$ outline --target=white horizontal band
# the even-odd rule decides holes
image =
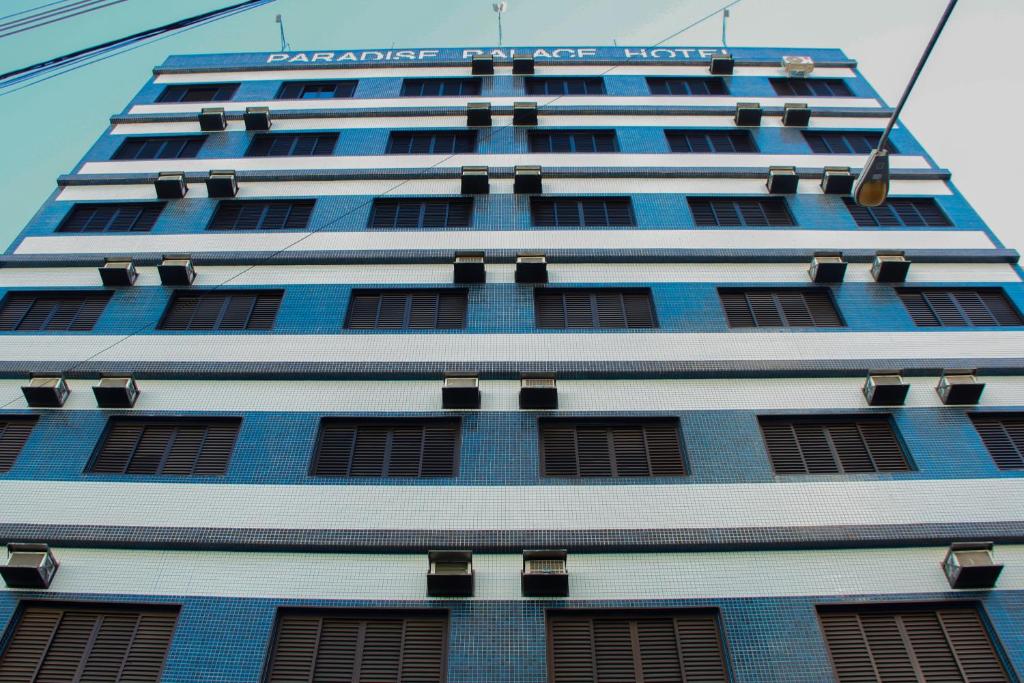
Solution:
[[[528,230],[401,231],[379,230],[298,233],[248,234],[241,240],[237,234],[59,235],[23,238],[15,254],[110,254],[157,253],[329,251],[334,250],[371,251],[383,250],[424,251],[447,250],[569,250],[592,249],[616,252],[639,249],[715,249],[738,250],[763,249],[865,250],[892,249],[994,249],[995,245],[982,230],[867,230],[769,229],[728,230],[710,229],[642,230],[629,229],[611,230],[585,229],[572,230]]]
[[[950,588],[940,567],[947,549],[943,547],[879,549],[660,553],[572,553],[567,557],[570,600],[650,600],[947,593]],[[48,592],[93,595],[113,594],[326,600],[434,600],[426,595],[427,554],[354,554],[125,550],[57,547],[53,550],[61,565]],[[475,601],[523,600],[520,582],[521,554],[474,554]],[[1024,589],[1024,545],[998,545],[995,560],[1005,564],[996,591]]]

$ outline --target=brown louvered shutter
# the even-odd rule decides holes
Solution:
[[[460,329],[465,327],[468,303],[466,290],[459,289],[441,290],[422,289],[418,290],[353,290],[346,319],[345,327],[351,329]]]
[[[10,470],[25,444],[36,422],[36,418],[31,417],[23,418],[10,418],[0,421],[0,473],[6,472]]]
[[[578,288],[565,289],[539,288],[535,290],[535,320],[537,328],[550,329],[581,328],[652,328],[656,326],[650,290],[642,289],[619,290],[611,288],[588,289]]]
[[[900,442],[888,418],[871,416],[862,417],[794,418],[761,417],[760,424],[766,447],[775,472],[779,474],[808,474],[886,472],[908,471],[910,467]]]
[[[206,293],[178,292],[171,301],[158,329],[178,331],[243,330],[271,330],[284,293],[279,290],[255,290],[228,292],[214,290]]]
[[[863,609],[821,610],[820,617],[835,671],[841,683],[855,683],[902,681],[917,683],[960,681],[967,683],[998,683],[1009,679],[976,609],[965,607],[924,609]]]
[[[22,683],[34,681],[99,681],[145,683],[159,681],[177,616],[174,610],[89,606],[67,608],[30,605],[22,613],[9,643],[0,660],[0,683]]]
[[[680,611],[617,615],[613,612],[600,615],[566,612],[548,616],[549,677],[552,683],[597,683],[601,681],[628,681],[636,683],[688,682],[725,683],[728,677],[717,620],[713,613]]]
[[[127,474],[159,474],[183,476],[198,476],[221,475],[225,473],[233,450],[240,424],[239,420],[212,420],[206,423],[171,420],[148,422],[131,419],[113,419],[89,469],[92,473]]]
[[[729,198],[725,197],[688,197],[687,201],[693,215],[695,224],[699,226],[744,227],[770,227],[791,226],[796,225],[785,199],[781,197],[750,198],[746,197]]]
[[[677,422],[673,420],[653,420],[642,423],[601,424],[596,422],[554,419],[540,421],[542,471],[545,476],[591,477],[626,477],[681,476],[686,474],[683,462],[683,449]]]
[[[896,290],[916,326],[936,326],[953,327],[976,326],[1020,326],[1024,322],[1016,308],[1001,289],[993,288],[972,289],[968,288],[933,288]]]
[[[459,421],[430,419],[422,421],[392,421],[360,422],[348,420],[324,420],[310,467],[310,474],[317,476],[422,477],[449,477],[455,474],[459,443]]]
[[[827,289],[805,289],[791,288],[742,290],[729,288],[718,291],[730,327],[770,327],[775,326],[798,327],[842,327],[843,323]]]
[[[213,217],[206,228],[212,230],[293,230],[306,228],[314,205],[314,200],[287,200],[271,201],[228,200],[219,202]]]
[[[0,331],[87,331],[92,329],[111,298],[111,292],[20,292],[14,291],[6,296],[0,309]]]
[[[58,228],[58,232],[101,232],[150,231],[165,206],[163,202],[138,203],[76,204]]]
[[[344,681],[350,683],[442,683],[446,679],[447,619],[444,614],[390,614],[385,611],[373,616],[348,616],[339,611],[314,613],[284,612],[279,618],[267,675],[268,683],[292,683],[296,681]]]
[[[1024,469],[1024,413],[1005,415],[995,415],[983,413],[971,414],[972,421],[985,446],[998,468],[1002,470]]]

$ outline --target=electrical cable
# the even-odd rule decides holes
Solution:
[[[0,30],[6,30],[13,27],[42,20],[53,15],[60,15],[71,11],[82,6],[98,4],[105,0],[71,0],[70,4],[66,4],[62,7],[38,13],[25,17],[0,24]]]
[[[430,171],[465,153],[452,153],[421,169],[414,175],[401,181],[378,194],[371,197],[317,228],[309,231],[297,239],[278,249],[259,261],[248,266],[223,281],[204,290],[205,292],[216,291],[257,267],[267,264],[279,255],[288,251],[297,245],[363,208],[371,205],[376,200],[389,194],[413,181],[417,180]],[[147,323],[125,334],[110,344],[54,374],[64,375],[73,371],[124,342],[148,330],[155,329],[158,321]],[[662,45],[669,40],[696,26],[729,7],[739,4],[742,0],[733,0],[732,2],[699,19],[669,36],[647,47],[652,48]],[[488,130],[484,142],[488,141],[495,133],[514,127],[512,123],[499,127],[493,127]],[[563,93],[537,106],[539,112],[542,107],[548,107],[568,95]],[[23,396],[18,396],[1,405],[0,409],[5,408],[19,400],[23,400]],[[604,76],[621,66],[617,64],[595,75]]]
[[[53,2],[45,3],[35,7],[22,10],[6,15],[0,16],[0,21],[13,17],[32,12],[70,1],[68,0],[56,0]]]
[[[114,5],[128,1],[126,0],[110,0],[105,4],[91,6],[80,9],[80,11],[62,14],[59,17],[51,18],[43,22],[19,28],[15,30],[4,33],[0,33],[0,39],[47,26],[53,24],[78,16],[84,15],[95,11],[104,9]],[[5,30],[5,27],[0,27],[0,31]]]

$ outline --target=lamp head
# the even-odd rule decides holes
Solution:
[[[872,207],[878,206],[885,202],[888,194],[890,181],[888,151],[884,149],[875,149],[871,153],[861,172],[855,182],[853,189],[853,196],[856,203],[861,206]]]

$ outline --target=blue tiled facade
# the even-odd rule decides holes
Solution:
[[[857,169],[864,156],[813,154],[806,131],[880,131],[890,110],[841,50],[735,48],[735,74],[724,76],[727,96],[655,96],[646,78],[708,77],[708,59],[718,48],[513,48],[535,57],[537,76],[602,78],[605,94],[561,97],[527,95],[525,77],[511,75],[510,50],[496,52],[496,75],[470,75],[472,48],[170,56],[68,174],[0,259],[0,314],[22,292],[111,292],[108,303],[90,329],[0,329],[0,421],[31,417],[35,426],[7,467],[0,452],[0,541],[50,543],[62,564],[50,591],[0,590],[0,672],[20,615],[32,605],[161,604],[180,609],[160,680],[229,683],[267,680],[280,609],[436,610],[449,618],[443,683],[562,683],[552,669],[548,624],[554,610],[638,611],[701,608],[717,613],[727,680],[737,683],[814,682],[837,679],[817,610],[822,605],[962,605],[978,610],[1007,681],[1024,675],[1024,573],[1024,513],[1024,463],[1000,467],[972,420],[979,415],[1024,416],[1023,325],[917,326],[893,285],[876,282],[866,272],[876,251],[903,251],[912,260],[910,287],[1001,290],[1017,312],[1024,311],[1024,284],[1015,251],[1007,250],[906,127],[894,129],[894,196],[933,199],[950,225],[858,226],[841,197],[818,189],[823,166]],[[460,432],[453,477],[328,477],[309,473],[322,421],[329,418],[416,419],[455,417]],[[544,477],[539,420],[554,417],[620,421],[669,418],[679,427],[683,476]],[[775,473],[758,417],[886,414],[908,459],[909,471],[800,475]],[[224,475],[101,474],[90,471],[114,419],[128,416],[167,419],[239,418],[240,426]],[[650,329],[537,329],[534,285],[513,282],[512,262],[524,252],[548,254],[551,287],[648,289],[657,325]],[[347,329],[353,291],[452,289],[467,292],[466,325],[459,329]],[[838,327],[730,327],[718,290],[725,288],[827,289],[843,323]],[[283,297],[270,330],[168,331],[160,324],[177,293],[282,291]],[[218,203],[202,187],[208,170],[237,167],[239,199],[314,199],[315,206],[305,230],[209,230]],[[467,228],[370,228],[374,199],[399,197],[459,199],[459,165],[489,165],[492,191],[475,196]],[[531,195],[512,193],[512,166],[541,164],[547,196],[629,197],[634,226],[540,227],[531,214]],[[765,197],[768,166],[796,166],[801,190],[785,197],[793,226],[697,226],[688,197]],[[412,555],[464,546],[484,561],[473,598],[435,599],[398,567]],[[994,591],[949,590],[933,556],[954,541],[994,541],[1010,560]],[[542,601],[520,597],[517,574],[497,576],[492,568],[532,546],[569,550],[570,596]],[[617,152],[549,157],[530,153],[530,127],[511,124],[512,101],[539,101],[541,130],[614,130]],[[492,102],[494,125],[476,129],[476,150],[466,155],[388,155],[393,130],[464,131],[468,102]],[[245,156],[255,134],[241,124],[245,107],[270,106],[273,134],[338,133],[333,155],[305,159]],[[670,152],[666,131],[733,129],[736,102],[761,102],[763,125],[748,128],[756,153],[690,155]],[[150,230],[67,233],[60,227],[75,206],[161,201],[163,209]],[[794,53],[814,59],[812,78],[842,78],[849,97],[778,96],[770,80],[787,77],[779,60]],[[192,160],[119,161],[113,157],[127,137],[203,136],[204,144]],[[561,410],[517,410],[511,382],[538,370],[558,373]],[[990,378],[981,405],[944,405],[932,388],[943,370],[960,367]],[[902,369],[914,388],[907,406],[869,407],[859,390],[865,373]],[[29,373],[56,372],[75,382],[72,399],[62,408],[31,407],[18,391]],[[439,397],[442,373],[455,370],[479,373],[485,397],[483,410],[445,410]],[[133,373],[143,396],[132,409],[101,409],[88,390],[99,374]],[[402,97],[402,83],[416,75],[480,79],[480,95],[426,98]],[[298,80],[358,80],[351,99],[278,100],[282,85]],[[230,101],[161,103],[168,86],[237,82]],[[190,256],[200,276],[192,286],[162,286],[153,266],[172,253]],[[806,276],[810,257],[821,252],[846,254],[847,281],[817,286]],[[134,259],[142,275],[132,287],[104,288],[95,270],[105,259]],[[455,254],[484,251],[489,281],[456,285],[449,274]],[[181,199],[156,199],[155,172],[184,169],[191,190]],[[573,574],[572,558],[600,555],[631,564],[620,577],[610,567]],[[228,130],[201,131],[196,115],[207,106],[224,106]],[[783,103],[808,103],[811,128],[781,125]],[[346,593],[337,576],[374,566],[363,594]],[[657,583],[667,567],[688,567],[685,589]],[[258,567],[282,567],[288,552],[308,556],[288,572],[260,574]],[[790,552],[812,557],[791,576]],[[433,381],[433,403],[415,393]],[[658,508],[666,491],[680,507]],[[379,513],[379,500],[395,500],[394,509]],[[379,267],[378,280],[353,268]]]

